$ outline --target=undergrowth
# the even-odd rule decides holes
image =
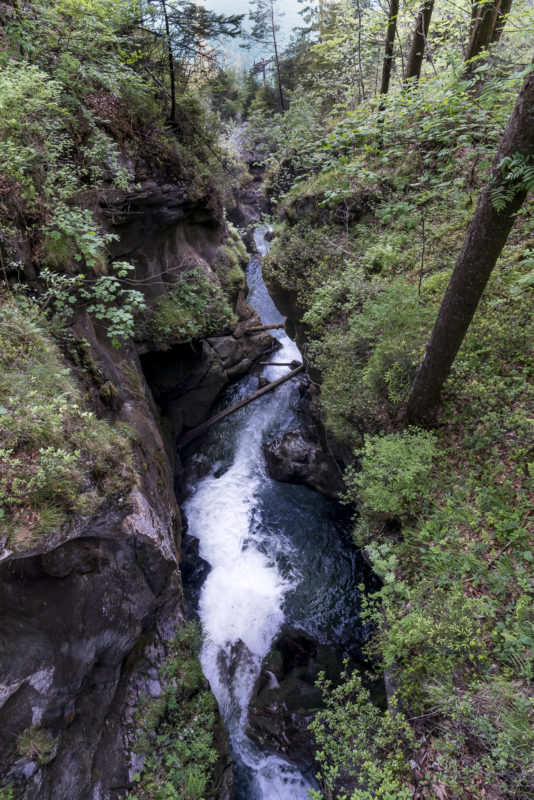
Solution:
[[[153,314],[149,322],[150,333],[155,340],[167,344],[173,344],[185,342],[219,333],[236,325],[237,319],[219,282],[213,277],[209,278],[199,266],[183,273],[167,292],[156,301]]]
[[[198,658],[200,643],[200,632],[197,624],[191,623],[176,633],[165,662],[160,671],[159,678],[163,692],[159,698],[146,697],[142,700],[136,723],[138,735],[134,750],[144,758],[142,770],[134,775],[135,789],[128,796],[130,800],[199,800],[213,790],[214,768],[218,758],[216,743],[218,713],[216,701],[206,684]]]
[[[37,306],[26,299],[5,295],[0,298],[0,327],[2,344],[0,360],[0,538],[8,549],[19,552],[32,548],[43,536],[59,530],[66,522],[93,513],[107,498],[125,496],[136,481],[130,428],[123,424],[111,425],[86,409],[80,392],[55,343]]]

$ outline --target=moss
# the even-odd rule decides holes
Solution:
[[[125,387],[125,390],[130,393],[133,398],[138,401],[145,399],[145,386],[141,371],[134,362],[124,360],[117,366]]]
[[[107,379],[101,366],[93,356],[89,342],[84,338],[78,339],[71,333],[60,327],[56,335],[62,346],[67,352],[69,357],[78,369],[78,375],[87,388],[87,394],[89,399],[97,389],[99,399],[112,410],[116,410],[120,396],[120,390],[113,382]]]
[[[233,243],[221,246],[216,267],[216,272],[220,279],[223,287],[228,296],[232,299],[236,297],[239,292],[245,288],[245,275],[240,260],[239,250]]]
[[[16,747],[18,755],[36,762],[40,765],[45,765],[50,761],[55,747],[56,742],[50,731],[36,726],[24,730],[17,739]]]
[[[65,272],[71,272],[73,268],[74,258],[76,254],[76,247],[74,241],[65,234],[56,238],[45,236],[42,242],[42,259],[43,263],[57,270]]]
[[[248,263],[249,257],[244,243],[235,227],[230,223],[227,224],[229,235],[225,244],[219,249],[215,271],[220,280],[225,293],[229,298],[233,305],[239,292],[244,290],[246,284],[244,269]]]

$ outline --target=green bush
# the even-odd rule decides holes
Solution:
[[[55,741],[50,731],[35,726],[25,730],[17,739],[17,752],[21,756],[36,762],[40,765],[47,764],[51,759],[55,746]]]
[[[348,797],[341,787],[352,786],[350,800],[410,800],[412,794],[406,784],[409,773],[407,755],[413,743],[411,728],[402,715],[381,711],[373,705],[369,692],[363,686],[360,678],[356,672],[350,674],[346,671],[342,676],[340,685],[335,687],[322,675],[317,683],[324,693],[325,708],[318,712],[310,727],[317,744],[316,760],[319,765],[319,773],[317,777],[322,788],[322,792],[311,791],[310,796],[315,800],[325,797],[342,799]]]
[[[82,306],[94,320],[105,326],[106,332],[113,346],[119,348],[123,342],[134,335],[136,316],[147,308],[143,294],[137,290],[123,288],[121,281],[135,268],[127,262],[115,262],[111,267],[112,274],[103,275],[97,278],[89,278],[82,274],[70,276],[54,272],[47,268],[42,269],[40,275],[47,288],[43,302],[53,301],[53,308],[59,315],[61,321],[71,322],[76,312]],[[101,251],[102,244],[99,243],[93,254],[96,259]],[[85,252],[86,261],[89,254]]]
[[[487,666],[488,656],[484,636],[484,621],[485,604],[475,599],[465,597],[460,586],[451,586],[448,590],[438,589],[430,592],[427,584],[417,587],[410,587],[401,599],[410,606],[401,617],[398,612],[399,602],[386,599],[380,618],[376,614],[374,620],[380,631],[374,645],[378,647],[382,664],[388,669],[394,669],[397,675],[399,696],[404,705],[421,713],[427,698],[425,684],[435,678],[447,684],[456,669],[465,668],[469,671],[479,671]]]
[[[397,281],[389,283],[366,279],[361,268],[352,266],[328,280],[311,294],[311,302],[302,320],[313,326],[314,336],[318,337],[309,347],[309,356],[322,375],[321,397],[327,425],[340,440],[353,444],[359,442],[353,433],[365,427],[369,430],[383,419],[396,419],[408,397],[410,387],[435,313],[433,307],[421,302],[414,287]]]
[[[133,778],[136,784],[135,793],[129,795],[130,800],[200,800],[210,789],[213,779],[213,769],[218,757],[215,744],[216,728],[218,718],[216,701],[210,691],[205,688],[205,682],[197,656],[200,645],[200,629],[194,622],[179,630],[170,646],[169,654],[160,671],[160,680],[163,686],[163,694],[155,700],[144,699],[137,716],[138,739],[135,748],[144,758],[144,768]]]
[[[185,342],[222,332],[236,323],[236,318],[219,284],[210,278],[199,268],[194,268],[182,275],[156,303],[151,326],[154,337],[159,341],[169,344]]]
[[[432,489],[433,482],[431,468],[439,452],[437,447],[435,433],[413,429],[408,429],[401,433],[366,436],[363,448],[354,453],[360,464],[360,472],[351,466],[346,472],[345,479],[349,488],[348,498],[359,503],[364,513],[369,514],[377,513],[387,518],[405,517],[415,512],[420,502]]]

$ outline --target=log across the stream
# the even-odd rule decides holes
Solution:
[[[183,438],[179,444],[179,449],[183,448],[196,438],[205,432],[215,424],[251,402],[258,399],[300,373],[305,369],[301,364],[298,368],[292,370],[281,378],[271,382],[266,386],[251,395],[212,417],[205,422],[188,432]]]
[[[253,333],[260,332],[277,329],[284,329],[286,323],[278,323],[274,324],[264,325],[259,326],[255,326],[248,328],[243,332],[248,333]]]

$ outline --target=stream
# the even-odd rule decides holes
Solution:
[[[267,477],[261,444],[269,435],[299,426],[299,394],[296,378],[220,422],[200,440],[196,458],[209,465],[209,473],[189,484],[184,509],[188,524],[188,534],[199,541],[199,555],[211,566],[195,600],[204,635],[200,663],[217,699],[228,732],[234,767],[236,800],[305,800],[315,781],[284,756],[262,750],[246,733],[248,706],[264,659],[281,627],[304,632],[323,645],[357,641],[362,632],[359,623],[360,596],[358,586],[369,578],[365,566],[349,543],[347,513],[338,503],[302,486],[280,483]],[[261,275],[261,259],[253,256],[248,268],[249,301],[258,311],[265,325],[284,321],[268,294]],[[221,402],[222,408],[250,394],[257,389],[257,377],[247,376],[225,392]],[[282,330],[275,332],[282,347],[269,356],[269,361],[286,362],[302,358],[295,345]],[[254,233],[259,254],[268,253],[267,228],[261,227]],[[269,381],[282,376],[289,367],[267,366],[262,373]]]

